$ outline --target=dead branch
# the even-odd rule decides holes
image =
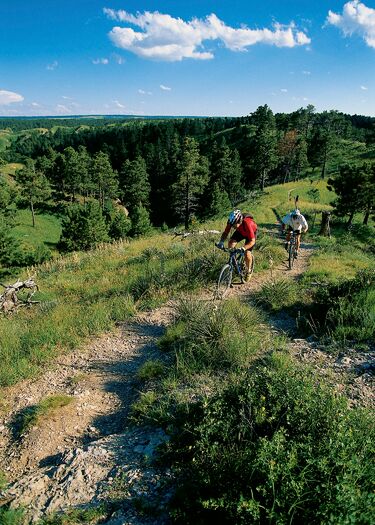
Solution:
[[[182,237],[181,241],[182,240],[191,235],[196,235],[215,234],[220,234],[221,232],[217,230],[199,230],[185,231],[179,232],[175,230],[174,231],[173,233],[174,237],[178,237],[178,236]]]
[[[28,279],[25,281],[18,281],[11,285],[5,285],[0,282],[0,285],[4,287],[4,292],[0,296],[0,312],[9,313],[14,311],[21,307],[28,306],[38,303],[40,301],[33,301],[31,300],[34,294],[39,290],[38,286],[33,279]],[[25,289],[28,290],[26,298],[19,298],[18,294]]]

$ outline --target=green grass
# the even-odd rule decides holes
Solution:
[[[165,373],[165,365],[159,360],[149,360],[140,367],[137,372],[137,378],[142,381],[146,381],[160,377]]]
[[[84,509],[70,509],[61,513],[53,513],[46,516],[39,520],[36,525],[78,525],[83,524],[94,525],[102,521],[103,519],[108,517],[108,510],[105,505],[99,505],[101,506]]]
[[[64,395],[54,395],[45,398],[36,405],[28,407],[18,414],[16,424],[18,438],[19,437],[26,433],[32,426],[38,426],[47,418],[56,413],[57,410],[68,405],[73,401],[72,397]]]
[[[59,240],[61,233],[61,221],[57,216],[49,214],[36,214],[36,224],[34,228],[32,225],[32,217],[29,209],[17,210],[15,218],[16,225],[13,231],[16,238],[21,241],[23,245],[35,248],[43,244],[50,249],[54,249]]]

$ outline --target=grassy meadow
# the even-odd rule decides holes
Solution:
[[[184,240],[169,233],[154,233],[151,237],[100,246],[95,250],[55,258],[37,267],[29,268],[25,274],[34,276],[41,290],[34,298],[41,303],[31,309],[21,311],[12,317],[0,319],[0,356],[2,363],[0,374],[0,385],[5,386],[38,372],[40,366],[54,359],[58,353],[76,347],[84,338],[113,328],[117,322],[126,319],[137,311],[158,306],[172,296],[198,289],[214,282],[226,257],[213,246],[219,234],[192,236]],[[256,272],[268,272],[271,258],[274,264],[285,257],[283,248],[267,231],[277,224],[277,218],[295,206],[289,195],[299,194],[299,205],[302,211],[329,209],[333,194],[326,189],[324,181],[304,181],[269,187],[265,194],[245,202],[240,208],[253,213],[260,229],[256,253]],[[339,226],[338,237],[323,240],[312,232],[308,238],[317,246],[304,279],[307,287],[314,281],[332,281],[354,277],[357,271],[371,267],[373,254],[363,249],[369,238],[362,230],[361,237],[355,236],[355,231],[348,236]],[[19,214],[19,224],[15,230],[21,241],[36,245],[43,243],[52,250],[59,237],[60,222],[54,216],[37,215],[37,228],[32,228],[28,210],[21,210]],[[196,227],[222,231],[226,223],[226,216]],[[280,289],[280,307],[293,304],[293,296]],[[320,203],[314,203],[308,193],[311,187],[319,189]],[[315,230],[320,226],[318,214]]]
[[[95,250],[58,257],[29,270],[41,289],[35,297],[41,303],[10,317],[0,317],[0,386],[5,387],[32,375],[37,375],[61,353],[77,348],[87,338],[111,329],[140,311],[155,308],[172,296],[177,300],[174,321],[158,342],[163,358],[146,362],[136,374],[143,386],[130,414],[134,423],[161,426],[171,437],[159,454],[158,462],[172,469],[175,477],[169,513],[173,523],[201,525],[214,522],[223,524],[302,523],[340,525],[355,523],[370,525],[372,519],[374,464],[371,460],[375,432],[372,415],[367,409],[351,409],[345,396],[333,392],[331,386],[306,365],[297,363],[289,353],[287,337],[273,332],[267,315],[282,311],[298,319],[302,335],[313,335],[340,351],[348,344],[366,349],[375,327],[374,256],[373,226],[365,227],[358,223],[348,232],[339,220],[332,224],[332,239],[317,236],[321,211],[329,209],[333,196],[323,180],[308,180],[269,187],[263,195],[256,195],[238,207],[253,214],[260,229],[256,252],[256,271],[270,276],[252,304],[233,299],[222,302],[200,301],[196,297],[199,290],[213,284],[226,257],[213,246],[219,234],[182,238],[169,233],[155,232],[147,237],[100,246]],[[277,225],[277,218],[293,208],[296,193],[301,211],[310,217],[318,211],[315,227],[305,238],[315,247],[308,269],[299,282],[271,279],[269,260],[276,262],[286,257],[283,247],[269,232]],[[56,407],[69,403],[71,399],[48,399],[28,412],[20,423],[22,431]],[[227,220],[224,215],[214,220],[195,225],[196,229],[224,229]],[[12,517],[15,525],[22,524],[22,512],[5,510],[0,516]],[[91,523],[99,515],[94,512],[79,516],[80,523]],[[51,220],[48,241],[53,243],[59,226]],[[47,518],[42,522],[55,525],[65,518],[59,516]],[[311,189],[319,189],[320,201],[314,204]],[[157,515],[159,509],[144,502],[143,508]]]

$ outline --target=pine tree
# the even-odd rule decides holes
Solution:
[[[132,236],[136,237],[147,234],[151,230],[151,225],[149,215],[149,213],[145,207],[141,204],[138,204],[133,210],[131,214],[131,221],[132,225],[130,233]]]
[[[259,178],[261,189],[263,192],[270,172],[277,164],[277,140],[275,119],[272,110],[266,105],[257,108],[257,109],[252,115],[252,121],[256,126],[256,133],[254,139],[254,152],[253,163]]]
[[[91,180],[95,186],[95,193],[103,210],[106,198],[113,198],[117,197],[118,191],[118,177],[116,172],[112,168],[108,155],[100,150],[94,157],[91,162],[90,171]]]
[[[189,227],[192,215],[196,208],[199,195],[203,193],[204,189],[208,182],[208,162],[206,157],[200,155],[197,142],[192,137],[186,137],[183,144],[181,155],[178,165],[177,180],[172,188],[174,197],[175,209],[183,218],[186,231]]]
[[[219,183],[215,182],[212,188],[211,198],[206,209],[206,213],[207,217],[214,217],[223,215],[223,213],[228,211],[232,206],[232,204],[226,191],[222,189]]]
[[[15,177],[20,189],[20,194],[24,201],[27,202],[30,207],[32,218],[32,226],[35,227],[35,206],[47,201],[50,197],[51,193],[51,188],[49,183],[44,174],[36,170],[35,162],[29,158],[26,162],[25,167],[16,171]]]
[[[375,206],[375,164],[366,163],[360,166],[356,166],[346,165],[341,167],[338,175],[333,178],[328,179],[328,189],[334,189],[337,197],[333,204],[336,212],[338,216],[348,216],[347,226],[351,226],[355,213],[362,212],[365,214],[364,221],[366,224],[371,211]]]
[[[73,204],[67,209],[67,214],[62,223],[62,231],[59,244],[61,249],[65,251],[82,250],[87,250],[93,248],[98,244],[109,240],[108,233],[108,227],[104,219],[102,211],[98,202],[94,201],[86,204],[87,205]]]
[[[126,160],[121,171],[120,177],[123,195],[123,201],[126,207],[127,207],[131,210],[140,205],[146,206],[149,204],[150,188],[150,183],[149,183],[145,160],[140,155],[133,161]]]

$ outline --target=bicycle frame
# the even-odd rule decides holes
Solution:
[[[245,283],[244,279],[245,275],[245,264],[244,251],[240,249],[232,248],[233,249],[221,248],[216,245],[216,247],[229,254],[229,258],[227,263],[222,267],[218,280],[217,286],[216,297],[221,298],[222,299],[232,285],[233,272],[236,272],[240,278],[241,284]],[[253,272],[253,264],[250,271]]]
[[[244,262],[244,251],[239,249],[233,248],[232,249],[222,248],[222,251],[229,253],[229,259],[227,264],[229,264],[232,270],[232,272],[235,270],[240,278],[242,283],[243,281],[243,277],[241,268]]]

